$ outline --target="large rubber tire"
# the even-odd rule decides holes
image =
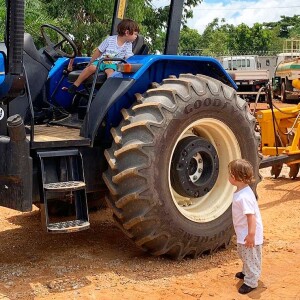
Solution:
[[[114,219],[127,236],[143,249],[155,255],[165,254],[177,259],[187,256],[196,257],[204,253],[212,253],[220,247],[228,245],[233,233],[231,206],[234,189],[228,181],[228,164],[231,160],[242,157],[250,161],[254,166],[256,182],[253,187],[254,191],[260,179],[258,169],[259,162],[258,149],[259,135],[254,131],[255,119],[249,112],[247,104],[244,100],[238,98],[234,90],[218,81],[205,76],[185,74],[178,78],[172,77],[141,95],[137,96],[139,104],[135,103],[130,110],[122,110],[124,119],[116,129],[111,129],[114,140],[111,148],[104,151],[109,167],[103,176],[110,192],[107,199],[109,205],[113,210]],[[211,177],[216,177],[213,185],[205,190],[203,196],[184,196],[179,194],[172,174],[177,171],[173,164],[180,144],[189,139],[194,139],[210,149],[215,148],[216,152],[212,158],[216,163],[210,170]],[[206,177],[206,172],[195,171],[199,182]],[[201,155],[197,152],[191,161],[197,158],[200,162]],[[205,169],[205,165],[196,165],[200,168]]]

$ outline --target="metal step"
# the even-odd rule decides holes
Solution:
[[[88,212],[87,199],[82,156],[78,149],[63,149],[65,150],[42,151],[37,152],[37,155],[40,161],[40,172],[41,176],[40,185],[42,220],[48,233],[66,233],[79,231],[87,229],[90,227]],[[58,218],[49,215],[48,206],[52,200],[56,198],[67,201],[72,209],[72,216],[67,215],[65,216],[62,215]]]
[[[63,221],[65,222],[49,223],[47,226],[47,230],[48,232],[57,233],[66,233],[75,232],[87,229],[91,226],[90,225],[89,221],[85,220],[81,220],[77,219],[79,220]]]
[[[86,185],[85,182],[81,181],[67,181],[65,182],[57,182],[44,184],[43,186],[46,191],[56,192],[73,191],[84,189]]]

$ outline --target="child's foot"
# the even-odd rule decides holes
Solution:
[[[245,276],[246,275],[241,272],[239,272],[235,274],[235,277],[239,279],[244,279]]]
[[[253,290],[256,289],[249,286],[244,283],[239,289],[238,292],[241,294],[247,294]]]
[[[72,94],[76,93],[76,91],[78,87],[76,85],[72,84],[68,89],[68,93]]]

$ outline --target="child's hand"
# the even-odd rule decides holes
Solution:
[[[74,59],[70,59],[69,63],[67,67],[67,71],[69,72],[73,71],[73,67]]]
[[[251,235],[249,234],[245,237],[244,242],[245,240],[245,246],[248,248],[253,248],[255,245],[255,235]]]

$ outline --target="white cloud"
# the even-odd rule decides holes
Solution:
[[[196,29],[201,33],[203,32],[206,26],[216,18],[220,19],[225,18],[227,24],[232,24],[236,26],[242,23],[244,23],[251,27],[254,23],[273,22],[279,21],[281,16],[293,16],[300,12],[300,5],[299,0],[281,0],[261,1],[263,0],[247,2],[249,1],[218,1],[206,0],[193,9],[194,18],[188,21],[187,25],[191,28]]]

